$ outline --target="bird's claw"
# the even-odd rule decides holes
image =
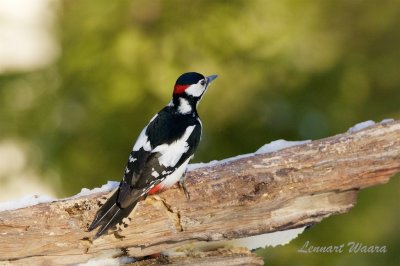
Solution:
[[[183,190],[183,191],[185,195],[187,200],[189,201],[190,199],[190,194],[188,188],[187,190],[185,179],[181,179],[178,184],[180,189]]]

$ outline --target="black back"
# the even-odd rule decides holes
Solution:
[[[147,126],[146,133],[152,149],[163,144],[170,144],[183,136],[188,126],[194,125],[195,127],[192,133],[189,137],[187,141],[189,148],[182,156],[176,165],[172,167],[167,167],[160,165],[158,159],[162,155],[156,152],[146,151],[142,148],[137,151],[132,151],[131,156],[137,160],[133,162],[128,161],[125,174],[120,186],[120,195],[117,200],[121,206],[126,206],[134,198],[142,193],[143,189],[147,188],[152,184],[156,184],[160,182],[171,173],[191,156],[193,155],[199,143],[201,136],[201,124],[196,113],[182,114],[178,112],[174,106],[167,106],[159,112],[156,118]],[[167,174],[161,174],[157,177],[152,176],[153,171],[160,173],[164,172]],[[124,202],[127,198],[131,198],[125,204]],[[132,195],[132,193],[137,193],[137,195]]]

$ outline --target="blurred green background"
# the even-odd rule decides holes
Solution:
[[[183,72],[192,71],[220,75],[204,98],[199,108],[204,127],[203,138],[194,162],[204,162],[254,151],[265,143],[281,138],[289,140],[317,139],[344,132],[356,123],[370,119],[380,121],[385,118],[400,119],[400,2],[389,0],[322,1],[284,0],[234,0],[228,1],[194,0],[68,1],[52,3],[55,16],[51,31],[60,49],[58,57],[51,63],[31,71],[5,71],[0,77],[0,143],[15,144],[21,149],[26,157],[24,168],[35,174],[59,197],[68,196],[78,193],[82,187],[97,187],[109,180],[120,180],[131,147],[140,131],[153,115],[169,102],[175,80]],[[397,175],[390,184],[362,191],[358,205],[348,214],[329,218],[307,231],[287,246],[257,251],[265,258],[266,265],[400,265],[400,214],[399,199],[400,179]],[[387,245],[387,254],[304,254],[296,252],[306,241],[313,245],[335,245],[352,241],[370,245]],[[0,182],[1,187],[12,180],[4,172]]]

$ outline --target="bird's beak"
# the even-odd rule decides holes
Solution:
[[[206,76],[207,85],[208,85],[219,76],[217,75],[212,75],[207,77]]]

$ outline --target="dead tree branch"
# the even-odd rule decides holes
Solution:
[[[80,198],[63,200],[16,210],[0,212],[0,261],[16,264],[70,264],[84,262],[92,258],[108,254],[115,256],[125,255],[139,257],[157,253],[192,242],[231,239],[300,227],[316,223],[333,214],[345,213],[355,205],[358,190],[368,187],[388,182],[389,178],[400,171],[400,120],[383,124],[377,124],[358,132],[342,134],[274,152],[256,155],[209,167],[196,169],[188,173],[188,187],[191,193],[191,200],[187,201],[183,193],[176,188],[163,192],[157,197],[148,197],[145,201],[141,202],[130,216],[132,220],[129,226],[119,234],[110,234],[95,241],[90,241],[95,232],[87,232],[87,226],[91,221],[98,207],[98,202],[105,194],[99,193]],[[258,258],[249,258],[256,266]],[[225,258],[216,256],[216,260]],[[239,256],[230,256],[232,260]]]

